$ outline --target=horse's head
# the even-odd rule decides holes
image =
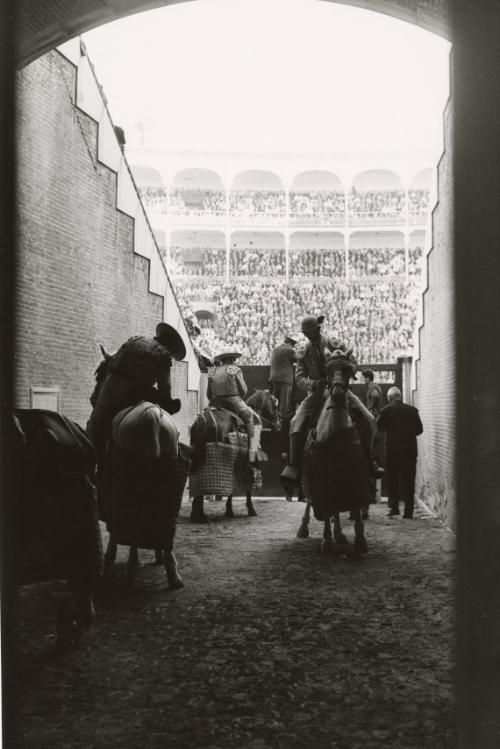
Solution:
[[[262,390],[258,389],[247,399],[247,404],[257,412],[265,421],[269,422],[273,430],[280,430],[280,421],[279,406],[277,398],[271,394],[269,390]]]
[[[100,347],[103,358],[97,367],[94,374],[96,384],[90,398],[91,405],[95,406],[101,387],[108,372],[108,367],[113,356],[107,352],[101,343]]]
[[[355,377],[357,369],[357,363],[352,354],[352,348],[345,351],[338,349],[332,352],[327,352],[326,359],[327,388],[330,392],[333,405],[337,408],[347,408],[347,392],[350,379]]]

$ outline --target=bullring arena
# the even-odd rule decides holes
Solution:
[[[179,331],[186,354],[171,364],[172,394],[183,406],[173,417],[181,443],[189,444],[192,425],[207,406],[208,369],[201,360],[228,348],[241,352],[240,365],[249,388],[267,389],[271,351],[307,315],[326,315],[324,328],[353,348],[360,369],[371,367],[384,392],[397,384],[405,402],[417,406],[425,429],[418,439],[415,518],[387,517],[386,481],[380,482],[365,525],[368,553],[321,553],[321,524],[312,519],[309,538],[296,538],[305,504],[286,500],[278,477],[283,467],[281,436],[265,424],[260,443],[268,458],[251,490],[255,516],[245,506],[245,490],[235,491],[232,517],[218,495],[208,491],[203,503],[209,523],[192,523],[189,478],[176,524],[175,555],[183,589],[156,564],[154,549],[140,549],[135,586],[126,586],[128,549],[120,545],[115,564],[97,575],[93,592],[96,620],[71,647],[56,647],[55,610],[67,594],[66,577],[19,567],[18,496],[6,491],[2,643],[5,747],[152,747],[233,749],[397,747],[403,749],[494,749],[498,737],[495,615],[499,610],[476,560],[480,549],[493,577],[498,565],[494,539],[498,392],[490,375],[498,361],[496,348],[480,377],[476,371],[487,333],[471,327],[482,312],[490,344],[497,327],[498,300],[492,288],[499,261],[483,248],[494,235],[494,225],[467,194],[472,178],[495,198],[487,155],[480,153],[481,168],[471,164],[462,134],[494,140],[494,127],[477,102],[476,125],[463,102],[475,89],[467,75],[499,47],[490,35],[493,7],[478,19],[465,0],[451,7],[442,2],[356,3],[394,15],[452,40],[451,96],[443,114],[443,151],[437,163],[428,156],[183,152],[157,147],[145,134],[141,145],[129,146],[111,113],[85,44],[77,34],[139,8],[96,5],[87,15],[77,2],[58,22],[56,3],[25,8],[20,17],[16,70],[17,142],[16,267],[5,264],[15,316],[12,386],[3,402],[20,414],[42,408],[86,429],[101,343],[111,353],[132,335],[151,337],[161,320]],[[101,517],[92,553],[97,560],[110,539]],[[471,266],[466,242],[468,221],[477,232],[476,263]],[[472,17],[485,41],[480,51],[470,42],[467,29]],[[472,476],[482,492],[482,514],[470,506]],[[19,468],[3,440],[8,481]],[[354,523],[343,515],[343,531],[352,539]],[[366,394],[359,379],[351,388],[362,399]],[[50,520],[43,543],[57,534]],[[15,449],[32,445],[28,432]],[[65,560],[76,553],[66,539]]]

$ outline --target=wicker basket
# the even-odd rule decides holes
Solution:
[[[189,497],[196,497],[211,494],[231,495],[233,491],[234,467],[240,449],[235,445],[217,442],[206,443],[206,458],[202,465],[192,472],[189,478]]]

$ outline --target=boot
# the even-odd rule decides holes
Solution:
[[[297,490],[300,482],[302,454],[305,442],[305,436],[299,432],[290,435],[290,444],[289,463],[282,471],[280,478],[287,495],[292,496],[295,490]]]

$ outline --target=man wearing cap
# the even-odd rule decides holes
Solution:
[[[142,400],[154,400],[162,408],[172,414],[177,413],[181,407],[180,399],[172,399],[171,392],[170,371],[173,358],[180,362],[186,355],[186,349],[180,334],[171,326],[166,323],[159,323],[156,328],[156,334],[154,338],[139,336],[128,339],[115,354],[109,357],[106,375],[93,406],[93,410],[87,425],[87,431],[98,455],[101,455],[104,444],[110,432],[112,420],[119,411]]]
[[[279,411],[282,421],[287,416],[289,408],[294,380],[294,370],[297,359],[295,348],[297,340],[294,334],[289,333],[285,335],[283,343],[276,346],[271,353],[270,369],[269,380],[272,394],[278,399]]]
[[[260,439],[261,425],[260,417],[246,404],[244,399],[247,394],[247,388],[242,371],[235,363],[242,354],[229,351],[221,353],[214,357],[215,368],[208,378],[207,395],[209,402],[214,406],[219,406],[230,411],[240,417],[245,425],[248,437],[249,451],[249,460],[252,464],[255,461]]]
[[[283,478],[293,483],[299,481],[301,460],[311,416],[317,411],[325,396],[326,380],[326,364],[325,349],[333,350],[337,348],[346,349],[340,341],[330,339],[322,334],[321,327],[324,320],[324,314],[318,317],[308,316],[303,319],[301,329],[308,341],[298,358],[296,372],[296,382],[299,387],[307,389],[308,395],[301,403],[290,424],[289,462],[281,474]]]

